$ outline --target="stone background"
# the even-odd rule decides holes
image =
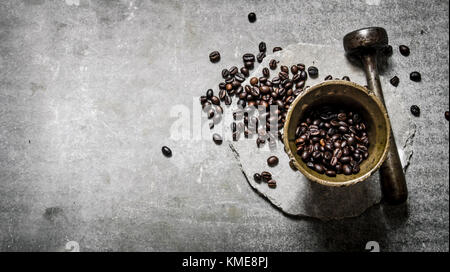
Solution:
[[[442,115],[449,108],[448,1],[393,1],[389,0],[343,1],[151,1],[37,0],[19,1],[0,1],[0,251],[61,251],[69,241],[75,241],[83,251],[363,251],[368,240],[378,241],[382,251],[449,251],[449,124]],[[418,104],[422,111],[421,117],[411,119],[417,128],[412,147],[414,153],[406,174],[410,195],[408,204],[396,208],[380,203],[356,218],[323,222],[312,218],[291,218],[284,215],[255,193],[245,180],[227,144],[216,146],[210,141],[174,141],[170,139],[170,129],[177,116],[170,114],[175,104],[191,113],[199,95],[219,82],[221,69],[241,63],[241,55],[246,52],[256,52],[258,43],[264,39],[269,48],[301,42],[339,47],[346,32],[373,24],[387,28],[394,50],[400,44],[410,45],[412,54],[405,59],[395,50],[392,63],[385,76],[398,75],[401,81],[395,95],[385,94],[393,126],[405,115],[409,115],[409,107],[399,107],[395,99],[402,99],[401,105]],[[218,49],[222,55],[221,63],[214,65],[209,62],[208,53]],[[422,83],[411,83],[407,77],[412,70],[421,71]],[[169,145],[175,154],[169,160],[160,153],[161,145]],[[253,25],[248,22],[247,13],[255,11],[259,19]]]

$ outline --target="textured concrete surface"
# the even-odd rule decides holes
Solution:
[[[30,0],[26,1],[1,1],[0,10],[0,251],[38,250],[63,250],[67,242],[78,245],[81,251],[241,250],[310,251],[363,250],[367,241],[378,241],[382,251],[449,251],[449,154],[449,125],[442,115],[449,108],[448,1],[244,1],[156,1]],[[171,125],[177,118],[169,114],[171,104],[183,105],[192,110],[194,99],[208,88],[217,86],[222,68],[241,63],[241,54],[256,51],[258,43],[264,39],[270,48],[301,42],[340,46],[343,35],[349,31],[369,25],[378,25],[387,28],[392,45],[407,44],[411,49],[411,57],[401,57],[396,50],[392,64],[385,76],[399,75],[400,87],[386,89],[385,95],[393,126],[401,124],[400,115],[409,115],[409,109],[398,105],[420,105],[422,117],[412,119],[417,129],[410,148],[414,151],[406,174],[410,193],[408,204],[400,207],[376,205],[357,218],[325,222],[314,219],[286,217],[254,192],[246,182],[227,144],[216,146],[210,141],[174,141],[169,139]],[[215,65],[210,64],[207,56],[212,49],[222,52],[222,61]],[[414,70],[421,71],[422,83],[409,82],[408,73]],[[160,147],[165,144],[172,148],[174,155],[169,160],[161,155]],[[248,23],[246,16],[249,11],[257,12],[258,20],[253,24]]]

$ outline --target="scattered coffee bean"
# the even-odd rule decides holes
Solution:
[[[275,156],[270,156],[267,160],[267,164],[271,167],[273,167],[277,165],[279,161],[279,159]]]
[[[420,116],[420,108],[416,105],[412,105],[410,108],[411,113],[415,116],[418,117]]]
[[[256,20],[256,14],[253,12],[252,12],[248,14],[248,19],[250,23],[254,23]]]
[[[342,76],[342,80],[349,81],[351,81],[349,77],[348,76],[344,76],[343,78]]]
[[[330,75],[329,75],[324,78],[325,82],[327,80],[331,80],[334,78]]]
[[[244,62],[244,67],[250,70],[254,68],[254,61],[248,61]]]
[[[210,53],[209,58],[212,63],[218,63],[216,62],[220,61],[220,53],[218,51],[214,51]]]
[[[249,70],[245,67],[241,67],[240,71],[241,71],[242,74],[246,77],[250,76],[249,75]]]
[[[269,78],[270,74],[270,72],[268,68],[266,67],[264,68],[263,68],[262,72],[264,77]]]
[[[310,66],[309,68],[308,66],[308,73],[311,78],[317,78],[319,74],[318,68],[314,66]]]
[[[223,141],[222,137],[218,134],[216,133],[214,133],[213,136],[213,140],[217,145],[221,145]]]
[[[264,52],[260,52],[259,54],[258,52],[257,59],[258,63],[261,63],[265,57],[266,55],[266,53]]]
[[[261,179],[262,179],[260,174],[259,173],[255,173],[254,176],[253,175],[255,181],[259,183],[260,181],[261,183]]]
[[[390,83],[395,87],[397,87],[399,83],[399,78],[396,76],[395,76],[390,79]]]
[[[208,89],[206,93],[206,97],[209,99],[211,99],[214,95],[214,93],[212,89]]]
[[[277,67],[277,61],[275,59],[271,59],[269,63],[269,65],[270,69],[275,70]]]
[[[405,45],[400,45],[399,48],[400,53],[404,56],[408,56],[410,55],[410,51],[409,47],[408,47]]]
[[[243,61],[246,62],[253,62],[255,61],[255,57],[254,55],[250,53],[247,53],[243,55]]]
[[[272,179],[272,175],[271,173],[267,171],[263,171],[262,173],[261,171],[261,176],[262,180],[267,182],[268,181]]]
[[[212,96],[210,100],[211,100],[212,104],[216,105],[220,105],[220,99],[218,97],[214,96]]]
[[[274,180],[269,180],[268,182],[268,186],[271,188],[276,188],[276,181]]]
[[[162,152],[164,156],[169,157],[173,156],[172,155],[172,152],[170,148],[166,146],[163,146],[162,148]]]
[[[415,71],[410,73],[410,78],[412,81],[419,82],[421,81],[421,74],[419,72]]]
[[[445,114],[444,114],[447,121],[449,121],[450,115],[449,111],[445,111]]]
[[[266,47],[266,43],[262,41],[262,42],[259,43],[259,51],[262,52],[266,52],[267,48]]]
[[[283,49],[280,47],[274,47],[273,50],[274,53],[278,51],[281,51]]]

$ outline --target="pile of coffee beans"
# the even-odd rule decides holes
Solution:
[[[306,164],[310,168],[321,174],[325,174],[332,177],[342,173],[346,175],[355,174],[359,172],[362,161],[368,158],[369,138],[367,132],[367,125],[358,112],[326,105],[316,109],[310,110],[305,113],[305,118],[301,120],[296,130],[296,139],[297,153]]]

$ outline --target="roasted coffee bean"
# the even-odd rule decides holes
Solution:
[[[202,105],[208,101],[208,98],[205,96],[200,96],[200,101]]]
[[[329,75],[324,78],[325,82],[327,80],[331,80],[334,78],[330,75]]]
[[[275,59],[271,59],[269,63],[269,65],[270,69],[275,70],[277,67],[277,61]]]
[[[418,117],[420,116],[420,108],[416,105],[412,105],[410,108],[411,113],[415,116]]]
[[[267,48],[266,47],[266,43],[262,41],[259,43],[259,51],[262,52],[266,52]]]
[[[300,76],[299,80],[303,80],[303,81],[307,79],[308,77],[308,76],[307,72],[303,70],[302,72],[301,70],[300,74],[299,72]]]
[[[306,66],[304,64],[300,63],[296,65],[298,67],[299,71],[304,71]]]
[[[255,57],[254,54],[248,53],[247,53],[243,55],[243,61],[246,62],[253,62],[255,61]]]
[[[395,76],[391,78],[390,81],[391,85],[394,85],[392,86],[397,87],[399,84],[399,78],[396,76]]]
[[[215,133],[213,135],[213,140],[217,145],[221,145],[223,141],[221,136],[219,134]]]
[[[303,161],[307,161],[311,153],[310,154],[309,150],[304,150],[302,154],[301,153],[301,157]]]
[[[235,76],[235,80],[239,82],[240,83],[244,82],[245,80],[245,79],[244,75],[240,73],[236,73]]]
[[[210,53],[209,58],[212,63],[218,63],[216,62],[220,61],[220,53],[218,51],[214,51]]]
[[[360,166],[357,164],[355,164],[352,169],[352,173],[355,174],[357,174],[360,170]]]
[[[250,76],[249,75],[249,70],[245,67],[241,67],[240,70],[242,74],[246,77]]]
[[[313,66],[309,66],[311,67],[308,67],[308,75],[312,78],[317,78],[319,74],[319,72],[317,68],[318,67]]]
[[[336,171],[332,170],[328,170],[324,173],[328,176],[333,177],[337,176],[336,175]]]
[[[322,174],[323,174],[325,170],[323,166],[320,164],[314,164],[314,170],[319,173]]]
[[[206,97],[209,99],[211,99],[214,95],[214,93],[212,89],[208,89],[206,93]]]
[[[230,74],[229,71],[227,69],[223,69],[222,72],[222,76],[225,80]]]
[[[253,76],[250,80],[250,84],[254,86],[256,86],[257,85],[259,81],[258,78],[254,77]]]
[[[263,67],[262,73],[264,77],[269,78],[270,74],[270,72],[268,68],[266,66],[264,69]]]
[[[229,68],[229,73],[230,75],[234,75],[238,73],[238,68],[235,66],[231,66],[233,67]]]
[[[222,89],[220,90],[225,89],[226,83],[225,82],[221,82],[220,84],[219,82],[219,89]]]
[[[352,169],[350,165],[346,164],[344,164],[342,168],[343,173],[346,175],[351,175],[352,173]]]
[[[269,180],[268,182],[268,186],[271,188],[276,188],[276,181],[274,180]]]
[[[248,14],[248,19],[250,23],[254,23],[256,20],[256,14],[253,12],[252,12]]]
[[[261,52],[257,54],[257,59],[258,63],[261,63],[266,56],[266,53],[265,52]]]
[[[171,157],[172,156],[172,152],[170,148],[166,146],[163,146],[161,150],[162,150],[163,155],[167,157]]]
[[[244,67],[250,70],[252,70],[254,67],[254,62],[250,61],[246,61],[248,62],[244,62]]]
[[[281,65],[280,68],[281,71],[285,73],[286,73],[287,76],[289,73],[289,68],[287,66],[283,65]]]
[[[224,99],[225,106],[226,105],[231,105],[232,101],[232,98],[228,95],[226,95]]]
[[[274,47],[273,50],[274,53],[278,51],[281,51],[283,49],[280,47]]]
[[[348,116],[344,113],[339,113],[337,116],[338,120],[342,121],[346,121],[347,117]]]
[[[400,53],[404,56],[408,56],[410,55],[410,51],[409,47],[408,47],[405,45],[400,45],[399,48]]]
[[[343,78],[342,76],[342,80],[349,81],[350,81],[350,78],[348,76],[344,76]]]
[[[261,171],[261,176],[262,180],[267,182],[268,181],[272,179],[272,175],[271,173],[267,171],[263,171],[262,173]]]
[[[275,156],[270,156],[267,160],[267,162],[268,166],[273,167],[277,165],[279,161],[279,159]]]
[[[292,74],[295,75],[297,74],[299,70],[297,66],[296,65],[292,65],[290,69]]]
[[[253,175],[255,181],[259,183],[260,181],[261,183],[261,179],[262,179],[260,174],[259,173],[255,173],[254,176]]]
[[[449,121],[450,115],[449,111],[445,111],[445,114],[444,115],[447,121]]]
[[[214,96],[212,96],[210,100],[211,100],[212,104],[216,105],[220,105],[220,101],[218,97]]]
[[[419,72],[415,71],[413,72],[411,72],[410,75],[410,80],[417,82],[420,82],[421,80],[421,74]]]

